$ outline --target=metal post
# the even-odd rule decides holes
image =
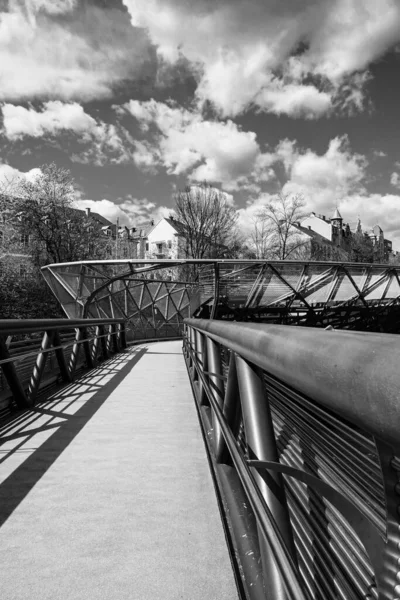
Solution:
[[[236,354],[236,364],[246,439],[250,459],[279,462],[270,408],[262,371]],[[282,477],[280,474],[266,471],[260,473],[255,473],[254,477],[288,548],[294,560],[296,556]],[[273,558],[272,549],[263,535],[260,540],[260,545],[266,588],[267,598],[273,600],[288,600],[282,576]]]
[[[106,341],[107,349],[108,353],[112,352],[112,329],[109,325],[108,327],[108,333],[105,339],[106,339]]]
[[[87,336],[87,328],[85,327],[81,329],[81,338],[83,341],[83,347],[85,355],[86,364],[89,369],[93,369],[95,367],[92,355],[92,350],[90,344],[90,342]]]
[[[1,365],[3,373],[12,393],[18,408],[26,408],[30,406],[31,402],[27,397],[24,389],[19,379],[17,371],[15,366],[12,362],[8,362]],[[8,351],[7,345],[3,337],[0,337],[0,359],[5,360],[10,358],[9,349]]]
[[[104,325],[100,325],[99,327],[100,339],[100,344],[102,352],[103,358],[104,360],[108,358],[109,356],[107,344],[107,339],[105,336],[105,329]]]
[[[120,328],[119,332],[121,349],[125,349],[127,348],[126,333],[126,326],[125,322],[123,322],[120,324]]]
[[[210,319],[215,319],[217,307],[219,299],[220,278],[219,273],[219,265],[218,263],[214,263],[214,299],[210,317]]]
[[[28,395],[33,405],[36,396],[38,392],[40,383],[48,357],[48,351],[52,345],[54,336],[54,331],[50,331],[44,333],[39,354],[38,354],[31,378],[28,389]]]
[[[198,362],[201,366],[203,372],[207,370],[207,366],[208,362],[207,360],[206,343],[205,336],[199,331],[195,329],[195,344],[197,353],[196,358]],[[197,381],[199,392],[199,401],[200,405],[209,405],[208,399],[202,382],[200,377],[198,377]],[[198,357],[200,352],[200,358]]]
[[[214,398],[221,408],[223,407],[224,397],[224,383],[221,377],[222,375],[222,368],[219,344],[207,336],[206,342],[207,352],[208,368],[207,368],[210,385]],[[213,411],[212,412],[212,419],[214,442],[214,449],[216,450],[221,445],[221,437],[222,435],[219,423]]]
[[[93,363],[94,363],[96,367],[98,363],[98,352],[100,341],[99,337],[100,335],[100,328],[98,325],[95,329],[95,336],[93,341],[92,350],[92,357]]]
[[[60,348],[55,349],[55,353],[58,364],[60,371],[61,377],[64,382],[70,382],[71,380],[70,372],[69,372],[66,360],[65,361],[64,351],[62,347],[58,347]],[[53,342],[54,346],[61,346],[62,344],[60,334],[58,330],[54,332]]]
[[[80,329],[76,329],[75,343],[73,345],[70,359],[69,368],[69,369],[71,380],[73,380],[76,367],[79,355],[80,349],[80,342],[82,339],[82,330]]]
[[[188,330],[189,355],[189,368],[193,368],[193,364],[192,353],[195,349],[193,341],[194,337],[194,331],[192,327],[189,327]]]
[[[118,337],[117,326],[116,324],[112,324],[111,327],[111,332],[112,340],[111,338],[113,352],[116,353],[120,352],[119,351]]]
[[[237,376],[236,361],[233,353],[231,353],[228,375],[223,406],[223,414],[234,436],[236,437],[239,428],[240,420],[240,400]],[[216,447],[216,459],[218,463],[231,464],[231,457],[227,447],[223,436],[220,436],[219,443]]]

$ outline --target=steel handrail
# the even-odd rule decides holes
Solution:
[[[62,318],[58,319],[8,319],[0,320],[0,336],[32,333],[46,331],[50,331],[95,326],[119,324],[125,322],[125,318],[103,319],[99,318],[87,319],[71,319]]]
[[[235,323],[197,319],[186,319],[184,323],[210,337],[215,341],[226,346],[244,358],[335,413],[377,438],[396,447],[400,447],[399,425],[400,415],[399,400],[400,378],[400,340],[396,334],[363,333],[348,331],[330,331],[314,328],[304,328],[292,326],[246,323]]]

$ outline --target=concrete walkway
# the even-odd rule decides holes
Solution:
[[[5,600],[236,600],[237,593],[199,425],[179,342],[162,342],[134,347],[56,393],[32,412],[1,428],[0,469],[0,594]]]

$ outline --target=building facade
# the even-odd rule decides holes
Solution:
[[[293,225],[303,237],[307,252],[312,260],[353,261],[383,263],[388,263],[393,252],[392,242],[384,237],[384,232],[380,226],[376,225],[371,229],[363,230],[360,218],[354,226],[344,222],[337,207],[331,218],[313,212],[299,223]]]

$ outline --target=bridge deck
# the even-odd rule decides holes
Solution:
[[[179,342],[164,342],[132,347],[70,385],[56,391],[31,413],[21,416],[0,430],[3,443],[0,447],[0,590],[6,600],[113,600],[204,599],[233,600],[237,594],[204,447]]]

